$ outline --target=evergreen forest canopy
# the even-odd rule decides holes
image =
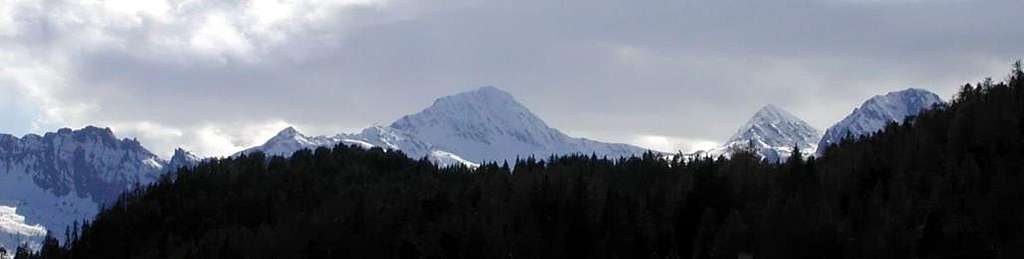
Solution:
[[[741,255],[757,258],[1024,258],[1024,74],[1018,61],[1005,83],[985,82],[964,85],[953,100],[864,139],[849,138],[827,150],[821,159],[798,154],[780,164],[762,162],[751,152],[741,152],[729,158],[667,159],[655,154],[615,160],[576,155],[485,164],[476,169],[457,167],[438,168],[426,160],[409,159],[401,152],[343,146],[300,151],[287,158],[258,154],[208,161],[127,193],[91,221],[73,228],[61,243],[57,237],[48,237],[39,253],[19,248],[18,258],[584,258],[736,258]]]

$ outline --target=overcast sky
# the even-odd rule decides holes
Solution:
[[[909,87],[927,88],[948,99],[959,85],[988,77],[1003,78],[1011,62],[1024,56],[1024,0],[802,0],[798,1],[542,0],[490,1],[460,0],[214,1],[166,0],[70,1],[61,0],[0,0],[0,132],[19,135],[87,125],[109,126],[121,137],[134,137],[164,157],[179,145],[203,155],[225,155],[259,143],[290,124],[309,134],[352,132],[373,124],[387,124],[401,116],[422,110],[438,97],[487,85],[503,88],[553,126],[573,135],[658,149],[691,151],[724,140],[760,107],[773,102],[823,130],[870,96]]]

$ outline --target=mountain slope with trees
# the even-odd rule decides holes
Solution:
[[[288,158],[254,154],[205,162],[126,194],[78,230],[72,230],[63,244],[50,237],[38,254],[18,253],[25,258],[547,258],[729,258],[747,254],[758,258],[1022,258],[1024,249],[1024,127],[1024,77],[1018,61],[1006,83],[985,82],[965,85],[951,103],[938,105],[900,124],[892,123],[877,134],[856,139],[848,138],[827,148],[822,159],[804,158],[799,149],[783,163],[764,163],[752,152],[739,152],[727,159],[666,160],[657,154],[613,160],[584,155],[519,160],[510,165],[490,163],[474,169],[463,167],[438,168],[425,160],[411,160],[399,151],[341,146],[300,151]]]

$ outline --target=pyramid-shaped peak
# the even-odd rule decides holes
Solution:
[[[801,119],[778,106],[774,105],[766,105],[759,110],[748,122],[737,130],[737,132],[726,141],[726,145],[732,145],[736,143],[744,143],[756,142],[765,147],[781,148],[786,147],[790,147],[795,144],[804,148],[808,148],[815,144],[820,137],[820,132]]]
[[[284,140],[289,140],[299,138],[305,138],[305,136],[293,127],[289,126],[279,132],[272,138],[267,143],[274,142]]]
[[[508,93],[493,86],[487,86],[476,89],[439,98],[430,106],[416,114],[405,116],[392,124],[391,127],[402,130],[412,130],[430,125],[449,127],[453,127],[451,132],[455,132],[467,130],[477,130],[487,128],[502,127],[508,129],[512,128],[535,127],[547,130],[546,124],[537,117]]]
[[[289,126],[278,133],[278,135],[292,136],[301,134],[294,128],[295,127]]]

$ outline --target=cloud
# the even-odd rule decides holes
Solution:
[[[780,3],[768,1],[674,1],[630,2],[607,0],[538,1],[410,0],[279,1],[275,0],[225,1],[157,0],[133,1],[42,1],[11,0],[0,3],[0,89],[12,94],[34,118],[0,128],[3,133],[27,128],[36,132],[93,124],[111,125],[119,135],[138,138],[157,153],[168,154],[175,146],[185,146],[204,155],[226,155],[260,142],[284,125],[299,125],[309,135],[347,132],[376,123],[384,124],[429,105],[434,98],[483,85],[496,85],[510,92],[555,127],[597,139],[641,144],[658,149],[691,149],[727,137],[757,109],[770,102],[783,106],[821,128],[827,127],[869,96],[910,86],[923,86],[950,97],[957,85],[989,76],[999,77],[1011,61],[1024,53],[1024,29],[1016,22],[1024,3],[1017,1],[910,1],[892,2],[823,0]]]
[[[649,148],[653,150],[665,152],[676,152],[691,153],[696,151],[712,149],[721,144],[714,141],[698,139],[682,138],[668,136],[650,135],[641,135],[636,137],[628,143]]]

